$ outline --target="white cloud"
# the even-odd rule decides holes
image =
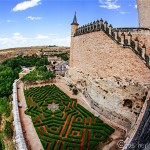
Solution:
[[[10,41],[9,38],[5,37],[0,37],[0,41],[1,45],[4,45]]]
[[[100,6],[100,7],[108,9],[117,9],[121,7],[121,6],[117,4],[117,1],[119,0],[99,0]]]
[[[70,42],[70,36],[66,36],[68,37],[59,38],[55,38],[54,40],[60,42],[61,42],[65,41]]]
[[[49,36],[45,35],[37,35],[36,39],[49,39]]]
[[[14,35],[11,37],[11,39],[14,43],[19,42],[25,42],[29,39],[24,37],[19,33],[17,32],[12,34]]]
[[[18,36],[22,35],[18,32],[13,33],[14,36]]]
[[[43,18],[41,17],[37,17],[29,16],[25,19],[34,20],[41,20]]]
[[[8,20],[5,21],[8,23],[10,23],[12,21],[8,19]]]
[[[123,15],[128,13],[129,12],[121,11],[120,10],[120,14],[124,14]]]
[[[29,1],[25,1],[17,4],[12,10],[13,11],[20,11],[25,10],[32,7],[39,6],[37,5],[41,4],[41,2],[40,4],[41,0],[27,0]]]
[[[65,36],[67,37],[58,37],[51,39],[53,43],[56,43],[54,45],[66,46],[70,46],[70,42],[71,40],[70,36]]]
[[[10,37],[0,37],[0,44],[2,48],[4,46],[5,48],[5,45],[10,45],[19,44],[17,43],[22,44],[28,40],[30,38],[27,38],[23,37],[20,33],[16,32],[17,33],[12,33],[14,34]]]
[[[41,34],[36,35],[32,37],[24,37],[21,33],[17,32],[14,33],[10,36],[0,36],[0,49],[10,48],[17,47],[32,46],[49,45],[67,46],[70,46],[70,36],[54,34],[55,33],[48,33],[47,35]]]
[[[135,5],[135,8],[137,8],[137,5]]]

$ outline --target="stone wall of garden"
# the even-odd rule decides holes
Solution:
[[[17,82],[20,80],[15,80],[13,84],[13,111],[12,109],[14,119],[13,123],[14,127],[14,140],[15,146],[17,150],[27,150],[27,148],[25,140],[23,135],[22,128],[20,120],[18,105],[17,94]]]

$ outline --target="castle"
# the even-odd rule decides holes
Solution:
[[[76,86],[85,96],[89,105],[98,112],[113,122],[114,122],[125,127],[127,136],[125,148],[128,149],[132,149],[131,144],[133,144],[135,149],[144,149],[145,147],[139,147],[139,144],[143,143],[148,145],[150,140],[150,131],[148,127],[150,124],[150,63],[150,25],[149,12],[150,0],[137,0],[139,20],[139,28],[113,28],[111,24],[109,25],[107,21],[103,21],[103,19],[98,20],[80,27],[77,21],[76,14],[71,25],[71,37],[70,60],[70,66],[67,75],[68,81]]]

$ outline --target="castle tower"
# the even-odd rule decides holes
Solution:
[[[74,17],[72,24],[71,25],[71,36],[73,36],[75,32],[78,27],[79,24],[77,22],[76,11]]]
[[[139,26],[142,27],[146,28],[150,28],[150,17],[149,19],[150,11],[150,0],[137,0],[138,15],[139,21]]]
[[[74,67],[72,65],[74,60],[73,59],[73,51],[72,50],[74,46],[74,36],[75,32],[78,27],[79,24],[77,22],[76,11],[73,19],[73,22],[71,24],[71,39],[70,52],[70,63],[69,61],[70,67]]]

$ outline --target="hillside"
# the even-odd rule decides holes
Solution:
[[[27,56],[26,55],[30,56],[34,54],[41,55],[43,51],[43,54],[48,53],[46,52],[51,53],[52,51],[52,53],[56,52],[55,53],[57,52],[60,53],[69,52],[70,50],[70,48],[69,47],[65,47],[61,46],[62,47],[56,46],[33,46],[29,47],[21,47],[6,49],[0,50],[0,62],[5,60],[9,58],[17,57],[18,56],[23,55]]]

